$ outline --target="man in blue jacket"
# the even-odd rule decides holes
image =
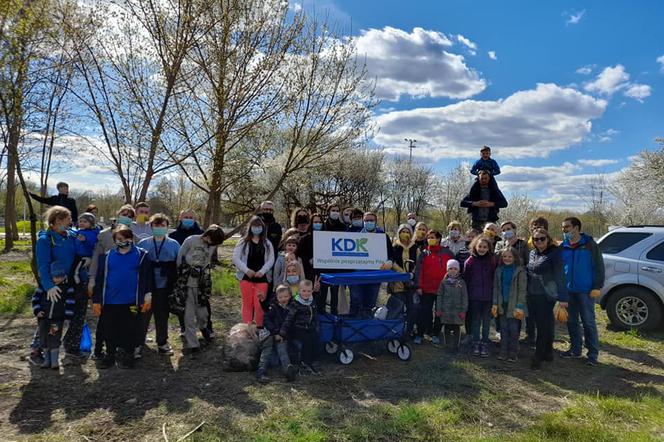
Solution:
[[[587,350],[587,365],[594,366],[598,363],[599,343],[598,334],[595,317],[595,301],[600,295],[600,290],[604,283],[605,271],[602,253],[596,243],[591,236],[581,232],[582,225],[580,220],[575,217],[570,217],[563,220],[562,227],[564,240],[562,244],[562,256],[569,295],[568,322],[568,328],[571,344],[570,349],[562,354],[561,358],[581,358],[583,339]],[[583,327],[583,338],[581,332],[581,323]]]

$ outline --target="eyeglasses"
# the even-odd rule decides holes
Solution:
[[[546,241],[547,238],[545,237],[533,237],[533,241],[536,242],[542,242]]]

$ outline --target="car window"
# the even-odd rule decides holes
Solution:
[[[646,256],[647,259],[657,261],[664,262],[664,241],[657,246],[649,251]]]
[[[652,233],[642,232],[618,232],[611,234],[604,238],[599,245],[601,252],[607,254],[617,254],[652,235]]]

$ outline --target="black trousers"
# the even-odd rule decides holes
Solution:
[[[434,294],[423,294],[420,298],[420,303],[418,315],[418,325],[417,336],[422,336],[425,334],[432,336],[437,336],[440,334],[442,326],[440,318],[434,316],[433,310],[437,296]]]
[[[88,300],[87,296],[81,289],[77,288],[76,297],[76,301],[74,305],[74,314],[72,318],[69,322],[68,327],[63,340],[65,351],[71,354],[79,354],[83,327],[85,320]]]
[[[318,333],[313,329],[306,330],[300,329],[296,329],[293,333],[293,339],[301,344],[300,357],[301,361],[306,364],[311,364],[318,359],[318,352],[320,344],[318,341]]]
[[[537,334],[535,354],[535,358],[539,360],[547,360],[553,358],[553,345],[555,334],[555,322],[553,311],[555,301],[550,301],[544,296],[537,296],[528,299],[528,304],[533,308],[530,312],[534,317],[536,325]]]
[[[164,288],[160,289],[155,289],[152,293],[152,309],[146,313],[141,314],[142,330],[142,336],[141,343],[145,343],[147,333],[151,319],[154,316],[156,335],[156,341],[159,346],[165,345],[168,341],[168,328],[169,310],[168,291]]]
[[[109,356],[115,356],[118,350],[122,351],[127,355],[132,355],[136,344],[136,336],[140,335],[141,331],[141,315],[136,311],[132,311],[133,304],[112,305],[107,304],[103,306],[99,321],[102,328],[107,347],[107,352]]]

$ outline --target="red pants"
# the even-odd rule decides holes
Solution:
[[[263,325],[263,310],[260,304],[259,293],[267,295],[268,283],[258,283],[242,280],[240,283],[240,289],[242,297],[242,321],[245,323],[255,322],[257,326],[262,327]]]

